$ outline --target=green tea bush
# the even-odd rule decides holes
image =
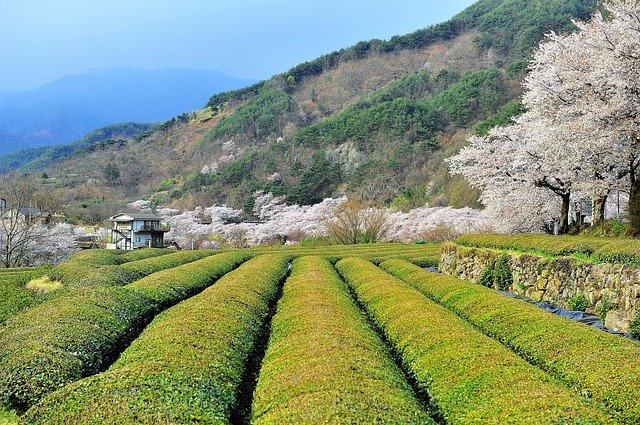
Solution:
[[[9,324],[3,332],[0,350],[0,405],[23,411],[46,394],[69,382],[99,371],[112,359],[126,341],[155,311],[151,302],[129,290],[117,287],[91,287],[67,292],[26,311]]]
[[[19,315],[2,331],[0,349],[0,405],[24,410],[45,395],[63,385],[99,371],[108,365],[138,331],[160,311],[202,290],[246,259],[251,254],[231,252],[205,258],[198,261],[156,273],[125,287],[113,287],[97,286],[72,289]]]
[[[119,268],[125,271],[130,272],[133,277],[131,281],[136,280],[161,270],[172,268],[204,258],[215,253],[215,251],[207,250],[197,250],[193,251],[182,251],[174,252],[170,254],[143,259],[122,264]]]
[[[159,309],[163,309],[187,298],[201,291],[207,287],[214,281],[218,279],[255,255],[246,251],[231,251],[226,253],[206,257],[196,261],[149,275],[126,286],[129,289],[140,294],[153,301]]]
[[[0,272],[0,325],[8,319],[24,309],[39,304],[49,297],[48,296],[34,291],[25,287],[25,284],[34,279],[46,274],[51,270],[49,266],[24,269],[10,269]]]
[[[368,325],[365,317],[352,300],[346,286],[329,262],[318,257],[304,257],[294,260],[290,278],[286,281],[276,314],[273,319],[268,347],[260,372],[251,410],[253,424],[346,423],[362,424],[378,422],[387,424],[432,423],[379,337]]]
[[[419,385],[429,394],[430,400],[446,423],[513,423],[526,424],[585,422],[606,422],[608,417],[542,371],[529,364],[503,345],[483,334],[455,314],[438,305],[413,288],[364,260],[351,258],[338,261],[336,267],[397,351]]]
[[[227,423],[237,400],[239,388],[247,362],[269,312],[269,305],[275,300],[280,282],[286,274],[287,262],[284,257],[262,256],[250,260],[203,292],[177,305],[158,316],[107,371],[64,387],[47,397],[27,412],[24,419],[29,423],[104,423],[115,424],[148,423]]]
[[[381,243],[377,244],[341,245],[317,246],[306,246],[302,245],[271,247],[257,247],[249,250],[258,254],[265,253],[276,253],[290,256],[292,258],[303,256],[320,256],[334,263],[341,258],[354,256],[367,259],[375,263],[394,258],[401,258],[423,267],[438,266],[440,255],[440,245],[436,244],[428,244],[420,245],[393,243]]]
[[[160,256],[156,255],[134,261],[130,261],[119,265],[107,265],[81,266],[75,265],[76,269],[73,275],[66,275],[63,283],[73,287],[99,285],[125,285],[143,277],[159,271],[188,263],[211,255],[215,252],[209,250],[187,251],[181,251],[169,253],[165,250],[163,255]],[[119,255],[119,259],[129,255],[128,254]],[[126,258],[136,258],[141,256],[130,256]],[[150,253],[155,254],[157,251],[152,250]]]
[[[154,257],[159,256],[170,254],[176,252],[170,249],[164,248],[143,248],[121,254],[120,258],[124,263],[128,262],[141,260]]]
[[[507,297],[481,286],[462,281],[451,276],[427,272],[407,262],[399,260],[391,260],[381,264],[383,269],[408,283],[430,298],[458,315],[486,334],[504,343],[519,355],[562,381],[569,387],[589,396],[593,403],[608,409],[623,423],[640,423],[640,344],[552,314],[522,301]]]
[[[475,234],[460,236],[454,243],[469,247],[476,247],[539,253],[555,256],[568,256],[579,254],[589,257],[594,261],[617,263],[621,263],[640,266],[640,240],[634,239],[619,239],[564,235],[560,236],[525,234],[519,235]]]

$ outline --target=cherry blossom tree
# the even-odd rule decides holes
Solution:
[[[632,235],[640,236],[640,96],[640,7],[636,1],[622,0],[606,3],[610,18],[597,15],[587,23],[576,22],[577,31],[564,35],[551,33],[536,51],[524,84],[526,90],[522,100],[527,111],[506,128],[493,128],[485,138],[471,137],[469,146],[449,160],[450,172],[461,174],[474,186],[482,189],[482,203],[495,211],[513,209],[504,198],[532,206],[545,204],[550,192],[560,200],[560,212],[554,214],[560,221],[560,231],[565,231],[572,193],[585,193],[597,200],[597,217],[604,213],[607,193],[615,189],[629,190],[629,213]]]
[[[629,205],[630,233],[636,236],[640,234],[640,5],[635,0],[620,0],[606,3],[608,17],[597,14],[587,23],[576,22],[577,31],[566,35],[550,34],[537,50],[525,83],[524,105],[545,119],[550,133],[555,133],[558,145],[565,149],[569,148],[574,162],[585,166],[581,171],[580,186],[599,201],[599,210],[604,210],[604,198],[611,189],[627,190],[630,196]]]

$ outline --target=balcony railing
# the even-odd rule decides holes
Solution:
[[[150,231],[159,232],[168,232],[169,230],[169,226],[167,223],[159,222],[161,223],[156,223],[146,224],[142,226],[141,226],[135,231],[138,232],[152,232]]]

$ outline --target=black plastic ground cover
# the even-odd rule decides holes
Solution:
[[[618,331],[614,329],[606,328],[598,315],[593,314],[580,311],[574,311],[565,309],[557,306],[549,302],[538,302],[511,292],[498,290],[497,292],[509,297],[521,300],[538,307],[550,313],[596,328],[611,334],[637,341],[639,340],[630,334]]]

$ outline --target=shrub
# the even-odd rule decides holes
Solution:
[[[390,260],[380,265],[383,269],[409,283],[427,296],[463,318],[486,334],[503,342],[523,358],[547,371],[570,387],[590,396],[593,402],[610,410],[624,423],[636,423],[640,421],[640,406],[637,402],[640,397],[640,344],[558,316],[552,315],[536,307],[515,299],[509,298],[481,286],[465,282],[453,277],[427,272],[402,260]]]
[[[340,243],[346,245],[364,243],[376,243],[382,241],[388,232],[389,226],[387,222],[387,214],[384,209],[376,208],[372,205],[359,199],[349,199],[339,205],[333,215],[322,220],[322,224],[330,238],[334,239]]]
[[[62,294],[22,313],[4,329],[0,349],[0,405],[24,410],[45,395],[64,384],[95,373],[107,366],[149,320],[161,310],[203,289],[225,273],[233,269],[250,254],[233,252],[210,257],[172,269],[159,272],[125,287],[111,287],[97,286],[67,290]]]
[[[584,312],[588,306],[588,302],[586,298],[583,294],[575,294],[569,298],[568,302],[568,306],[569,310],[576,311],[580,311]]]
[[[494,269],[493,276],[494,287],[500,290],[506,290],[511,287],[513,283],[513,279],[511,269],[509,265],[509,258],[507,255],[503,255],[496,261]]]
[[[516,235],[474,234],[458,237],[455,242],[460,245],[471,247],[479,247],[526,252],[541,253],[546,255],[561,256],[582,255],[593,261],[630,264],[631,265],[640,266],[640,241],[633,239],[616,239],[565,235],[561,236],[541,235]]]
[[[630,334],[637,338],[640,338],[640,309],[636,307],[636,311],[634,319],[631,321],[630,326],[630,331],[629,329]]]
[[[260,372],[252,407],[252,423],[265,424],[341,422],[346,423],[428,423],[432,422],[421,406],[381,340],[368,325],[364,316],[353,302],[346,287],[329,262],[317,257],[303,257],[294,261],[290,277],[286,281],[282,297],[278,304],[278,312],[273,319],[268,347]]]
[[[124,262],[136,261],[159,256],[166,255],[174,252],[173,250],[164,248],[142,248],[122,254],[119,258]]]
[[[52,394],[26,413],[26,421],[30,423],[191,423],[195,422],[216,423],[227,423],[238,396],[238,391],[246,365],[269,311],[269,304],[275,300],[280,282],[287,270],[286,258],[270,256],[261,256],[249,261],[236,270],[226,275],[210,288],[200,294],[181,303],[158,316],[106,372],[67,386]]]
[[[445,423],[556,423],[586,421],[605,421],[606,416],[590,406],[577,395],[550,378],[547,374],[527,363],[506,347],[479,332],[475,328],[453,313],[438,305],[400,280],[391,276],[370,263],[360,259],[347,259],[339,261],[336,266],[390,342],[400,354],[403,362],[417,382],[430,395],[430,403],[435,405]]]
[[[189,297],[203,290],[225,274],[234,269],[240,264],[254,255],[245,251],[232,251],[212,256],[206,257],[200,260],[152,274],[128,285],[127,288],[142,295],[156,303],[159,309],[163,309]]]
[[[73,291],[52,299],[26,311],[9,324],[3,332],[3,343],[0,349],[0,405],[24,410],[44,395],[71,381],[96,372],[111,360],[130,334],[136,331],[153,311],[152,303],[127,289],[115,287],[93,287]]]
[[[8,319],[26,308],[39,304],[48,298],[47,295],[34,291],[25,287],[28,282],[47,273],[51,269],[48,267],[41,267],[20,271],[17,269],[10,269],[0,272],[0,325]]]
[[[491,260],[485,268],[479,278],[478,283],[481,285],[501,290],[507,290],[513,285],[513,279],[511,269],[509,263],[509,257],[506,255],[502,255],[496,260]]]

